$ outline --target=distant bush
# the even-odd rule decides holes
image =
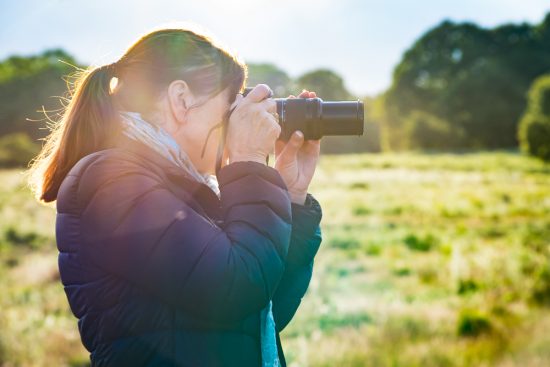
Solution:
[[[369,183],[365,182],[351,182],[353,183],[349,184],[349,188],[351,189],[366,190],[370,188],[370,187]]]
[[[550,306],[550,269],[548,264],[550,264],[550,244],[548,240],[550,237],[550,227],[546,224],[539,225],[535,224],[530,224],[524,231],[521,240],[523,245],[530,253],[527,257],[524,264],[524,271],[533,281],[530,293],[530,299],[536,304],[543,306]]]
[[[318,322],[318,326],[321,331],[325,333],[331,332],[337,329],[346,328],[358,328],[366,324],[372,323],[373,319],[369,314],[363,313],[353,313],[351,314],[340,315],[336,314],[329,314],[323,315],[319,318]]]
[[[382,250],[380,246],[381,245],[379,245],[375,243],[369,243],[365,248],[365,254],[369,255],[370,256],[376,256],[380,255]]]
[[[525,112],[519,123],[518,136],[522,150],[530,155],[543,159],[545,161],[550,161],[550,75],[546,75],[538,78],[532,84],[528,94],[528,104]]]
[[[475,280],[471,279],[460,279],[458,285],[457,293],[461,295],[467,294],[468,293],[477,291],[479,287],[478,283]]]
[[[428,234],[424,236],[418,236],[414,234],[409,234],[403,240],[405,244],[409,249],[417,251],[429,251],[437,245],[438,241],[436,237],[432,234]]]
[[[525,274],[529,276],[533,281],[530,291],[530,300],[539,305],[544,306],[550,306],[550,269],[548,265],[550,262],[550,245],[548,241],[550,237],[550,225],[535,225],[533,224],[525,228],[524,232],[521,237],[522,244],[528,252],[524,255],[522,270]]]
[[[27,248],[34,249],[41,247],[46,241],[44,237],[33,231],[24,232],[12,226],[8,226],[4,231],[2,243],[5,245],[12,247],[23,247]]]
[[[473,310],[462,310],[459,315],[457,327],[457,332],[459,336],[470,337],[476,337],[480,335],[490,333],[492,330],[492,326],[490,321],[487,316],[477,311]]]
[[[422,283],[426,284],[430,284],[435,283],[438,279],[438,268],[432,266],[428,266],[426,267],[420,267],[417,272],[418,278]]]
[[[40,146],[32,141],[26,133],[13,133],[0,137],[0,167],[6,168],[27,166],[31,159],[39,153]]]
[[[400,277],[407,276],[411,275],[411,269],[410,269],[406,267],[398,267],[393,270],[393,274]]]
[[[359,216],[365,216],[371,214],[371,210],[367,207],[363,205],[359,204],[359,205],[354,206],[352,210],[354,215]]]
[[[547,266],[539,268],[535,277],[535,281],[532,292],[532,299],[536,304],[550,306],[550,270]]]
[[[329,240],[329,244],[331,247],[338,248],[344,250],[356,249],[360,247],[360,241],[352,236],[351,234],[337,234]]]

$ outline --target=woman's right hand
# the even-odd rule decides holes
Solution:
[[[277,112],[276,102],[273,98],[268,98],[272,93],[270,88],[264,84],[258,84],[253,90],[248,93],[246,97],[238,95],[234,103],[236,106],[230,117],[228,126],[226,144],[229,159],[229,163],[240,161],[254,161],[266,165],[266,158],[273,149],[275,142],[281,134],[281,127],[276,118],[271,114]]]

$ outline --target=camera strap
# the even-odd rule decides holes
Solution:
[[[229,116],[228,118],[223,120],[221,124],[222,124],[222,128],[221,137],[218,146],[216,160],[215,173],[216,171],[216,177],[218,177],[219,170],[221,169],[223,154],[225,146],[226,141],[227,131],[229,120]],[[230,113],[229,115],[233,112],[234,108],[233,108]]]

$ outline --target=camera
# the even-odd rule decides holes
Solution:
[[[288,141],[294,131],[299,130],[303,132],[305,140],[314,140],[319,139],[324,136],[341,135],[363,135],[364,129],[364,106],[362,101],[324,101],[318,98],[275,98],[279,120],[281,127],[281,134],[278,140]],[[246,96],[253,88],[248,87],[244,89],[243,96]]]

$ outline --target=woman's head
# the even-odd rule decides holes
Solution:
[[[54,126],[41,152],[33,161],[29,171],[31,188],[39,200],[50,202],[56,200],[60,184],[72,166],[87,154],[112,147],[121,131],[121,125],[117,111],[140,112],[145,118],[162,125],[188,154],[199,171],[212,172],[220,130],[209,139],[204,158],[200,158],[200,149],[208,131],[225,117],[237,94],[243,90],[247,75],[246,66],[238,58],[205,34],[188,28],[175,28],[158,30],[145,35],[132,45],[116,63],[83,71],[76,82],[68,105],[62,117]]]

